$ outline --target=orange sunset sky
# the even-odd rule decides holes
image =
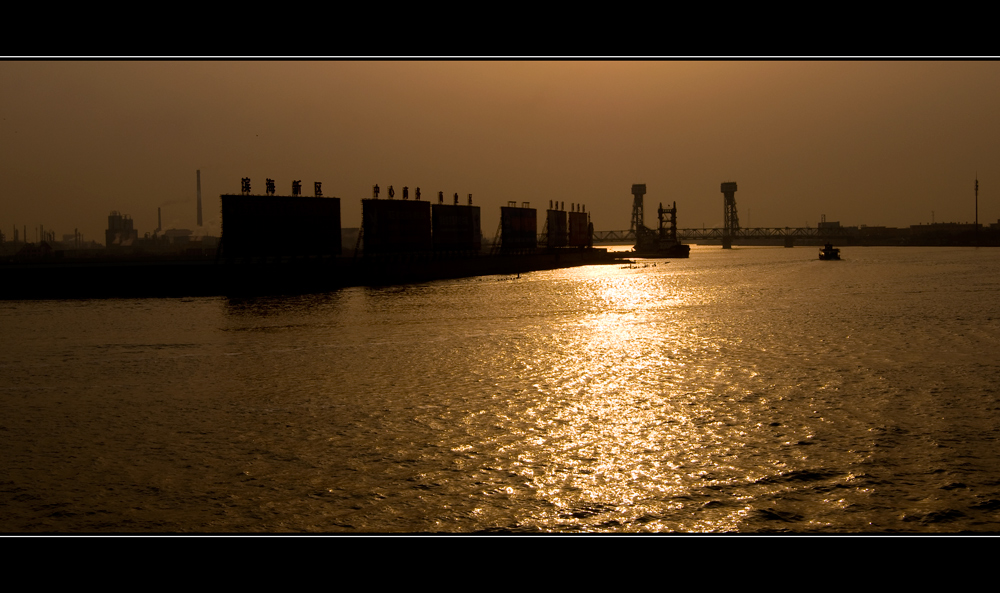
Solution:
[[[254,193],[263,193],[265,178],[275,178],[278,193],[290,194],[292,180],[302,180],[305,195],[311,195],[313,181],[322,181],[324,195],[340,197],[343,227],[360,226],[360,200],[371,196],[371,185],[420,188],[424,199],[472,193],[482,212],[482,233],[492,238],[499,220],[499,207],[514,199],[544,210],[551,200],[585,204],[597,231],[629,228],[632,183],[648,184],[646,225],[655,226],[655,203],[677,202],[679,227],[722,226],[721,181],[737,181],[739,217],[743,226],[815,226],[821,215],[846,225],[900,226],[935,222],[973,222],[975,176],[980,177],[979,222],[989,224],[1000,219],[1000,61],[0,61],[0,229],[10,241],[13,228],[27,226],[29,241],[40,223],[60,237],[77,229],[101,243],[110,210],[131,215],[141,236],[156,229],[157,207],[162,207],[164,228],[195,228],[195,170],[201,170],[205,225],[211,235],[220,232],[220,193],[239,193],[241,177],[251,177]]]

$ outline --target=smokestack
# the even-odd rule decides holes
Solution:
[[[161,209],[162,208],[158,207],[158,222],[157,233],[161,232],[162,230],[162,224]]]
[[[200,170],[197,170],[197,224],[200,228],[202,225],[202,201],[201,197],[200,176]]]

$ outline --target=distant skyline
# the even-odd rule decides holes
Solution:
[[[220,233],[220,193],[240,193],[240,179],[251,177],[253,193],[264,193],[265,178],[274,178],[278,194],[290,194],[292,180],[301,180],[305,196],[319,180],[325,196],[341,197],[343,227],[360,226],[361,199],[371,197],[371,185],[420,188],[423,200],[471,194],[482,210],[482,233],[491,239],[499,222],[499,208],[512,200],[545,210],[550,200],[585,204],[598,231],[629,228],[632,183],[646,183],[647,226],[655,225],[655,204],[677,202],[679,227],[722,226],[721,181],[738,182],[736,198],[741,224],[756,227],[815,226],[821,217],[847,225],[905,227],[934,222],[974,222],[974,179],[979,174],[979,222],[985,225],[1000,219],[1000,61],[25,61],[0,61],[0,164],[1,170],[0,229],[7,237],[26,226],[30,242],[39,224],[61,236],[78,228],[86,238],[100,241],[112,210],[131,216],[141,236],[157,227],[157,207],[162,208],[163,228],[196,228],[196,171],[200,168],[206,233]]]

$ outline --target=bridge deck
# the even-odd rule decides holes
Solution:
[[[746,228],[737,230],[733,234],[733,240],[749,240],[762,239],[783,240],[789,237],[793,238],[835,240],[849,236],[846,228],[819,229],[815,228],[794,228],[790,227],[776,228]],[[682,241],[722,241],[724,228],[711,228],[695,229],[677,229],[678,239]],[[616,242],[627,243],[636,241],[633,230],[598,231],[594,230],[594,243],[612,243]]]

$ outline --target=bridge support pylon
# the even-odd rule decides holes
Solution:
[[[732,245],[732,241],[736,231],[740,229],[735,200],[735,193],[737,190],[737,186],[736,182],[723,182],[721,185],[721,191],[724,196],[724,222],[722,242],[723,249],[731,249]]]

